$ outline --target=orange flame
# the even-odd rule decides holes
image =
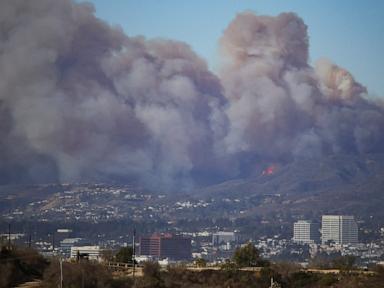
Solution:
[[[265,169],[263,170],[262,175],[265,176],[271,175],[275,173],[277,169],[277,167],[274,163],[273,165],[269,166]]]

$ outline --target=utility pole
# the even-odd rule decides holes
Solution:
[[[9,222],[8,227],[8,249],[11,250],[11,225]]]
[[[61,257],[59,261],[60,263],[60,288],[63,288],[63,270],[62,259]]]
[[[133,270],[133,280],[135,280],[135,251],[136,253],[135,249],[136,251],[135,246],[135,242],[136,230],[134,227],[133,234],[133,245],[132,249],[133,248],[132,254]]]
[[[31,248],[31,240],[32,238],[31,233],[29,233],[28,247]]]
[[[54,253],[55,245],[55,231],[53,231],[52,236],[52,253]]]
[[[82,286],[80,287],[84,288],[85,287],[85,283],[84,270],[82,266]]]

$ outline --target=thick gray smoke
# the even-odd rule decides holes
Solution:
[[[329,153],[353,153],[382,152],[384,148],[384,106],[365,99],[365,88],[358,84],[348,72],[326,60],[319,61],[315,70],[307,64],[308,42],[305,24],[295,14],[282,14],[276,17],[257,16],[250,13],[239,14],[226,30],[221,40],[224,63],[219,78],[209,71],[205,62],[184,43],[166,40],[149,40],[139,37],[128,37],[118,28],[112,27],[95,17],[92,5],[75,3],[70,0],[0,1],[0,183],[100,180],[138,180],[150,186],[173,188],[238,176],[243,159],[256,158],[277,161]]]
[[[383,105],[367,100],[365,88],[354,80],[350,73],[326,60],[317,61],[316,70],[308,65],[308,44],[307,27],[299,17],[291,13],[283,13],[276,17],[257,16],[252,13],[243,13],[238,15],[225,31],[221,41],[225,62],[220,76],[229,104],[226,113],[230,122],[230,130],[224,141],[228,151],[234,153],[245,152],[258,155],[265,159],[278,161],[297,157],[318,156],[330,153],[359,153],[384,152],[384,112]]]
[[[190,179],[190,173],[201,167],[209,167],[208,158],[213,155],[214,145],[225,134],[223,106],[224,102],[219,81],[207,68],[206,64],[184,43],[161,40],[148,41],[141,38],[128,38],[120,29],[111,27],[94,16],[92,6],[85,4],[76,4],[68,0],[33,0],[1,1],[0,14],[0,60],[1,134],[1,173],[3,182],[10,180],[23,181],[72,181],[88,179],[136,179],[155,184],[172,185],[175,179],[186,185]]]

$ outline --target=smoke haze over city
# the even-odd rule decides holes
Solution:
[[[286,163],[297,158],[313,158],[336,154],[384,153],[384,104],[381,99],[369,97],[366,88],[345,69],[327,59],[319,59],[313,67],[309,64],[309,42],[306,23],[295,13],[283,13],[277,16],[263,16],[248,12],[239,13],[228,25],[219,41],[220,72],[212,73],[203,59],[196,54],[187,43],[170,40],[127,36],[121,28],[111,26],[95,16],[93,5],[65,0],[41,0],[31,1],[14,0],[0,2],[0,184],[80,181],[138,181],[150,188],[157,187],[174,190],[248,175],[273,163]]]

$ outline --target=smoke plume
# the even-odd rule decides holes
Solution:
[[[372,101],[367,98],[365,87],[355,81],[349,72],[326,60],[318,61],[314,70],[308,63],[308,44],[307,27],[299,17],[292,13],[283,13],[276,17],[260,16],[247,12],[238,15],[225,31],[221,39],[222,51],[225,61],[220,76],[225,95],[229,102],[226,112],[230,125],[229,132],[224,139],[228,152],[235,153],[244,152],[275,161],[293,159],[297,157],[314,157],[332,153],[364,153],[383,152],[384,112],[383,105]]]
[[[173,41],[159,40],[148,41],[142,38],[129,38],[118,28],[111,27],[94,16],[92,7],[88,4],[77,4],[67,0],[51,1],[45,0],[31,1],[2,1],[0,9],[1,45],[0,51],[1,139],[1,173],[3,182],[13,179],[21,181],[78,181],[83,179],[116,178],[140,179],[148,183],[159,183],[170,186],[175,179],[189,182],[189,173],[198,167],[205,167],[209,156],[213,154],[214,143],[224,132],[222,125],[224,99],[221,92],[220,82],[207,68],[206,64],[185,44]]]
[[[384,106],[367,98],[365,88],[354,80],[350,73],[327,60],[320,60],[314,69],[308,65],[308,44],[307,27],[296,14],[286,13],[276,17],[258,16],[251,13],[240,13],[225,31],[220,41],[223,57],[223,66],[218,76],[209,71],[205,62],[184,43],[162,39],[148,40],[142,37],[128,37],[120,28],[111,26],[95,17],[92,5],[65,0],[14,0],[0,2],[0,183],[19,183],[65,181],[126,181],[137,180],[151,187],[165,187],[172,189],[238,176],[246,159],[280,162],[300,157],[310,157],[333,153],[359,153],[384,152]]]

